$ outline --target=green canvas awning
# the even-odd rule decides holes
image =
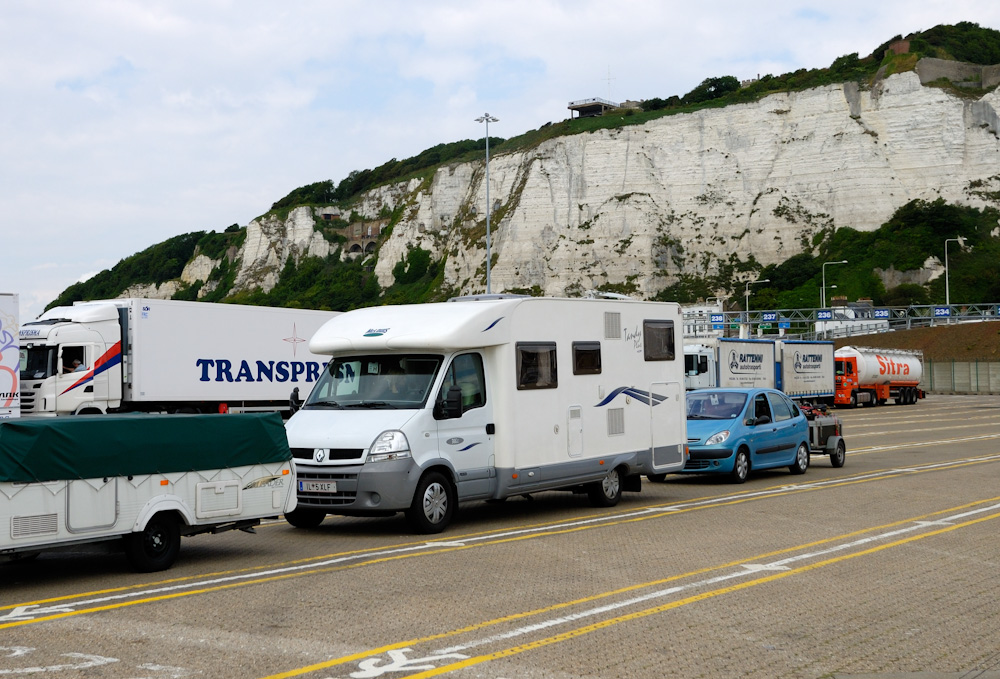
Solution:
[[[123,415],[9,419],[0,421],[0,482],[36,482],[206,470],[285,461],[291,458],[282,420],[276,412],[263,414],[211,415]]]

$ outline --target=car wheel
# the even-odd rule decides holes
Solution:
[[[135,532],[125,536],[125,553],[132,567],[139,572],[151,572],[164,570],[170,567],[175,560],[180,548],[180,531],[176,518],[162,513],[153,516],[141,532]]]
[[[600,481],[589,485],[588,490],[588,495],[591,502],[594,506],[601,507],[612,507],[618,504],[621,498],[622,490],[622,480],[618,468],[609,471],[605,477]]]
[[[457,500],[455,491],[450,482],[440,472],[432,472],[425,475],[419,482],[411,505],[406,514],[408,519],[417,531],[425,534],[440,533],[449,525],[453,517]]]
[[[285,513],[285,520],[294,527],[304,529],[312,529],[318,527],[325,519],[326,513],[321,510],[306,508],[296,508],[295,510]]]
[[[661,483],[665,481],[667,474],[665,473],[651,473],[646,475],[646,478],[651,482],[657,483]]]
[[[730,474],[731,480],[735,483],[741,484],[745,482],[748,476],[750,468],[750,461],[746,449],[741,449],[737,451],[732,470]]]
[[[830,458],[832,467],[839,468],[844,466],[846,455],[846,448],[845,444],[842,440],[838,442],[835,452],[829,456]]]
[[[796,457],[794,463],[788,467],[792,474],[804,474],[808,468],[810,455],[808,447],[805,443],[800,443],[796,453]]]

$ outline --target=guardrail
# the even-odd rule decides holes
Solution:
[[[970,322],[1000,320],[1000,302],[956,305],[913,305],[904,307],[854,306],[810,309],[751,310],[749,315],[743,311],[711,311],[706,308],[685,309],[684,313],[685,339],[691,339],[738,335],[741,328],[749,327],[752,336],[782,334],[790,339],[828,339],[918,327]]]

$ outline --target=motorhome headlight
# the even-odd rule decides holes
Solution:
[[[720,444],[724,442],[729,438],[730,434],[730,430],[725,430],[715,434],[707,439],[706,445],[715,445]]]
[[[377,437],[368,451],[367,461],[371,462],[379,462],[407,458],[411,457],[408,441],[406,437],[402,431],[394,430],[384,432]]]

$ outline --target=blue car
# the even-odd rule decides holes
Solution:
[[[771,389],[733,389],[705,389],[688,392],[686,399],[689,459],[681,472],[728,474],[735,483],[744,483],[750,471],[785,466],[794,474],[804,474],[808,467],[810,455],[808,425],[806,418],[793,401],[781,392]]]

